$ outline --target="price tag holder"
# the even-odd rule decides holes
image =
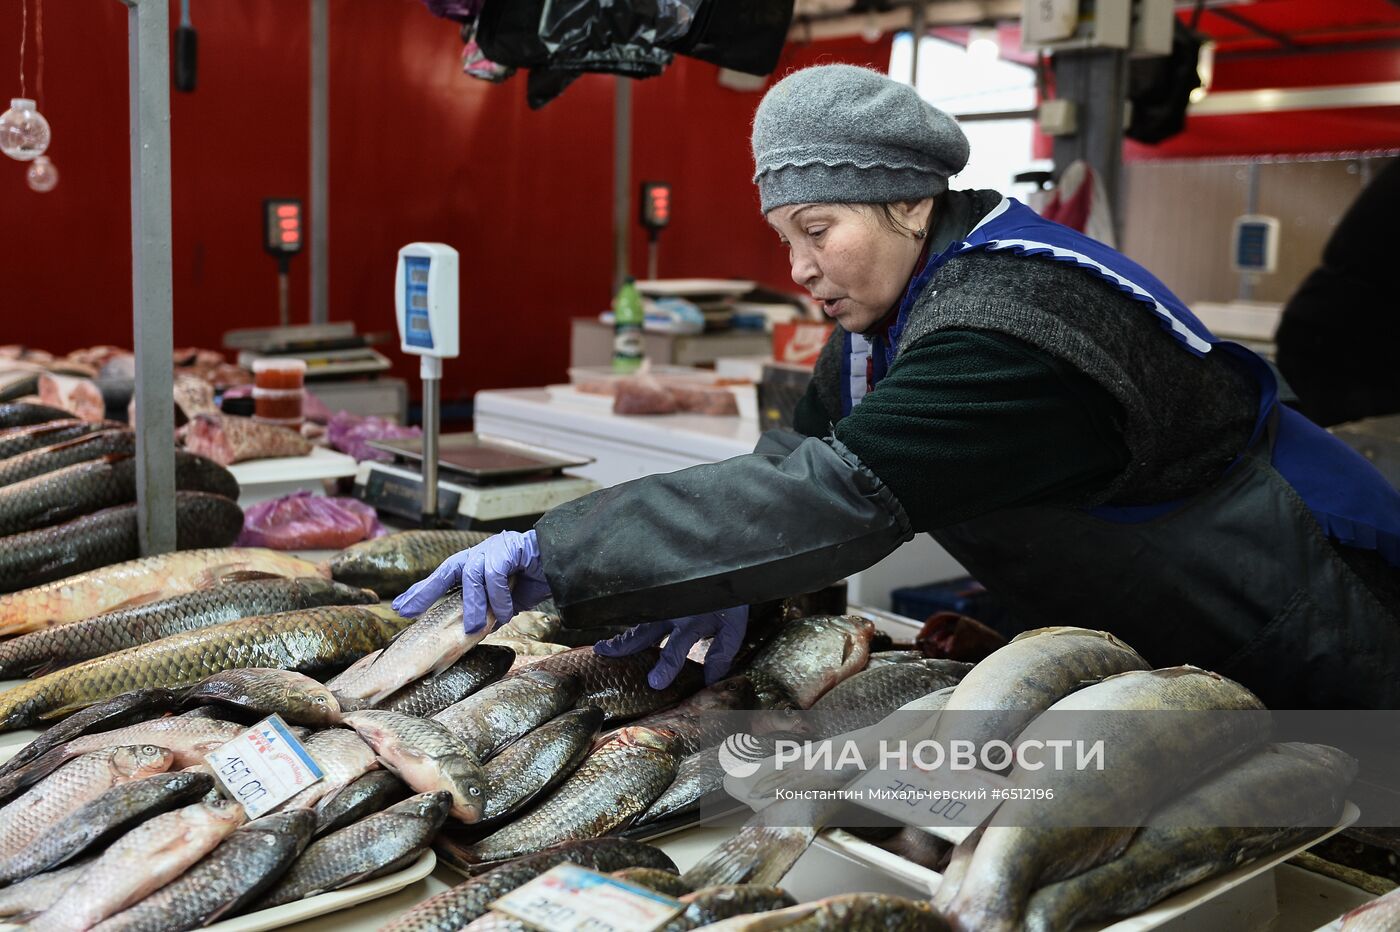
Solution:
[[[654,891],[565,862],[493,902],[492,908],[527,923],[543,932],[654,932],[682,911],[685,904]]]
[[[265,814],[323,777],[323,772],[304,747],[292,734],[279,715],[274,714],[204,757],[227,793],[243,806],[250,820]]]
[[[962,841],[1002,804],[1004,791],[1012,784],[1007,778],[979,769],[950,771],[908,768],[896,771],[875,769],[868,771],[850,785],[853,801],[866,808],[921,829],[956,844]]]

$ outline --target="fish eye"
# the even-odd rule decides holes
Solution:
[[[470,795],[475,796],[481,795],[481,790],[477,787],[471,787],[469,790]]]

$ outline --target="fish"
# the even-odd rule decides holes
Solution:
[[[402,688],[430,673],[434,676],[445,671],[488,634],[494,625],[494,618],[488,608],[485,627],[469,635],[463,631],[462,594],[460,588],[450,592],[398,635],[375,660],[359,671],[358,675],[338,681],[335,691],[338,698],[364,703],[374,707]]]
[[[602,723],[602,713],[591,707],[563,713],[528,733],[507,747],[485,765],[485,785],[489,788],[482,816],[483,821],[499,821],[525,809],[531,802],[573,773],[589,752],[592,742]]]
[[[55,458],[61,461],[65,454],[54,448],[96,433],[111,434],[122,433],[122,425],[117,422],[87,422],[71,418],[30,426],[0,430],[0,468],[7,471],[0,473],[6,480],[4,485],[15,480],[8,471],[12,468],[17,469],[17,478],[27,478],[25,467],[12,466],[12,461],[20,457],[26,457],[38,450],[52,450]],[[36,459],[28,461],[32,470],[34,462],[43,463],[48,454],[40,454]]]
[[[630,867],[611,872],[610,876],[672,897],[680,897],[695,891],[675,872],[649,867]]]
[[[244,667],[262,667],[315,672],[346,663],[384,644],[408,622],[391,611],[377,606],[333,606],[299,610],[240,620],[186,632],[67,667],[0,693],[0,728],[24,727],[43,717],[58,716],[136,688],[154,684],[173,688],[195,684],[212,672]]]
[[[742,884],[713,886],[681,895],[680,900],[685,906],[684,911],[661,927],[657,932],[682,932],[720,922],[730,918],[782,909],[797,905],[795,898],[777,886]]]
[[[87,858],[56,870],[36,875],[6,888],[0,889],[0,916],[13,917],[17,921],[26,919],[49,908],[81,875],[92,864],[93,858]]]
[[[175,707],[177,700],[176,692],[161,687],[129,692],[89,707],[50,727],[0,765],[0,780],[56,747],[69,741],[87,734],[108,731],[132,723],[146,720]]]
[[[301,673],[280,669],[251,667],[226,670],[200,681],[182,695],[184,703],[214,703],[230,705],[256,713],[259,718],[277,714],[290,724],[328,726],[338,723],[341,715],[339,704],[330,690],[319,682]]]
[[[31,789],[0,809],[0,862],[8,862],[79,807],[97,798],[112,787],[169,770],[174,756],[167,750],[148,745],[111,747],[85,755],[62,766]]]
[[[887,650],[885,651],[871,652],[865,668],[868,671],[888,664],[920,661],[926,659],[924,654],[917,650]]]
[[[179,877],[132,906],[93,926],[93,932],[179,932],[200,928],[236,912],[267,890],[301,854],[311,838],[314,816],[306,810],[266,815],[235,830],[204,858]]]
[[[93,460],[78,463],[0,487],[0,535],[11,535],[59,524],[104,508],[134,502],[136,498],[136,459],[131,453],[112,453]],[[176,453],[175,485],[178,490],[208,492],[236,501],[240,491],[237,481],[228,470],[212,461],[185,453]]]
[[[532,610],[519,612],[507,623],[496,628],[484,640],[485,644],[506,643],[517,641],[551,642],[560,631],[562,622],[560,616],[554,613]]]
[[[454,664],[441,672],[410,683],[386,698],[378,707],[419,717],[428,718],[505,676],[516,659],[515,652],[508,648],[483,642],[472,649]]]
[[[0,635],[12,635],[84,620],[108,612],[153,602],[201,589],[233,574],[257,573],[294,578],[325,577],[325,569],[293,555],[259,548],[212,548],[163,554],[105,566],[75,576],[0,596]]]
[[[402,869],[422,855],[447,818],[453,803],[450,793],[439,791],[416,795],[381,812],[313,841],[285,874],[258,903],[258,909],[266,909],[354,884]]]
[[[304,748],[324,773],[322,779],[305,788],[282,804],[282,810],[311,809],[325,801],[332,800],[354,782],[378,767],[378,760],[373,749],[353,731],[347,728],[331,728],[315,733],[304,742]]]
[[[576,675],[562,675],[535,669],[529,669],[506,677],[432,716],[432,720],[443,725],[464,742],[476,760],[486,762],[506,745],[559,714],[574,707],[581,693],[581,681]]]
[[[245,618],[329,605],[363,605],[378,602],[373,593],[315,577],[286,578],[255,571],[239,571],[200,589],[25,634],[0,643],[0,676],[51,672],[62,667],[188,631]]]
[[[854,932],[948,932],[950,925],[926,902],[878,893],[854,893],[840,895],[756,915],[733,917],[705,927],[708,932]]]
[[[561,843],[602,836],[643,812],[669,785],[674,778],[679,759],[674,747],[677,740],[663,732],[631,726],[624,728],[596,750],[563,783],[536,806],[492,834],[465,849],[466,856],[479,863],[507,859]]]
[[[809,802],[800,799],[778,801],[758,811],[736,832],[693,864],[683,875],[686,881],[698,889],[723,884],[747,884],[770,885],[779,883],[811,845],[818,833],[844,804],[839,801]]]
[[[1400,927],[1400,890],[1396,890],[1353,909],[1318,932],[1391,932]]]
[[[951,740],[969,740],[978,748],[993,740],[1011,740],[1037,715],[1077,689],[1115,674],[1151,669],[1137,652],[1108,632],[1063,626],[1037,629],[1023,633],[976,665],[961,681],[946,706],[933,738],[946,747]]]
[[[383,599],[392,599],[431,574],[452,555],[483,542],[491,536],[490,532],[446,530],[411,530],[352,545],[329,559],[328,566],[331,578],[344,583],[373,590]]]
[[[676,749],[679,754],[687,756],[716,745],[732,734],[736,727],[733,717],[723,713],[754,708],[757,700],[753,684],[746,675],[729,677],[701,690],[668,709],[645,716],[631,723],[635,726],[664,730],[676,737]]]
[[[635,825],[648,825],[698,810],[703,801],[724,793],[725,772],[719,758],[719,746],[700,751],[682,759],[678,765],[676,775],[671,784],[635,821]]]
[[[34,932],[86,929],[136,903],[178,877],[214,849],[246,820],[243,808],[233,801],[220,798],[203,801],[151,818],[118,839],[84,871],[73,887],[81,887],[81,895],[63,895],[28,926]]]
[[[467,824],[479,821],[483,813],[487,786],[482,768],[467,746],[441,723],[389,711],[371,710],[351,713],[343,717],[344,724],[354,729],[373,749],[381,764],[418,792],[447,791],[452,799],[451,816]]]
[[[137,505],[127,504],[103,509],[61,524],[0,538],[0,593],[11,593],[138,558],[140,552],[137,531]],[[176,546],[183,550],[224,547],[235,541],[242,527],[244,513],[232,499],[205,492],[176,492]],[[21,615],[18,629],[0,625],[0,634],[17,633],[43,626],[44,615]],[[0,606],[0,615],[11,617],[12,604]],[[88,613],[101,609],[89,604]]]
[[[1114,760],[1124,762],[1110,769],[1012,769],[1013,784],[1021,789],[1054,786],[1054,806],[1025,799],[1004,801],[981,831],[960,883],[945,911],[960,927],[996,932],[1019,929],[1028,899],[1035,888],[1092,868],[1120,854],[1152,809],[1181,792],[1190,781],[1261,745],[1271,732],[1268,712],[1250,691],[1222,676],[1189,666],[1117,674],[1064,697],[1027,728],[1017,741],[1066,740],[1065,711],[1095,714],[1074,716],[1074,740],[1109,744]],[[1181,716],[1171,712],[1213,711],[1221,714]]]
[[[703,667],[688,660],[673,682],[663,690],[655,690],[647,683],[647,675],[659,659],[659,649],[652,648],[624,657],[606,657],[595,653],[591,645],[574,648],[545,658],[529,666],[528,670],[578,676],[582,691],[577,701],[579,706],[589,705],[604,712],[604,725],[609,726],[667,708],[703,687]]]
[[[790,702],[805,710],[837,684],[865,667],[875,629],[873,622],[859,616],[818,615],[799,618],[784,625],[769,643],[759,651],[746,671],[758,690],[766,708]]]
[[[57,421],[64,421],[72,419],[72,414],[66,410],[46,405],[26,402],[0,404],[0,430],[41,424]]]
[[[0,883],[12,883],[61,865],[151,817],[198,800],[215,787],[214,778],[204,774],[184,772],[154,774],[140,779],[116,784],[96,798],[77,808],[33,841],[21,852],[0,865]]]
[[[109,731],[83,735],[58,745],[17,769],[6,774],[0,782],[0,797],[11,795],[18,789],[30,785],[51,773],[60,766],[78,756],[124,745],[151,745],[174,754],[172,766],[182,768],[202,763],[205,754],[218,748],[246,730],[245,726],[225,721],[180,716],[161,718],[132,724]]]
[[[71,439],[36,448],[0,461],[0,487],[5,487],[77,464],[98,460],[110,455],[134,456],[136,448],[134,432],[124,429],[89,432]]]
[[[920,828],[906,827],[890,838],[880,842],[876,842],[877,846],[925,869],[941,873],[946,866],[953,847],[951,843]]]
[[[313,835],[319,836],[343,827],[385,808],[409,794],[407,788],[398,777],[384,770],[376,769],[368,772],[351,782],[338,792],[322,800],[314,810],[316,820]]]
[[[911,701],[957,685],[971,668],[972,664],[940,659],[926,659],[884,664],[857,673],[833,687],[812,705],[810,711],[821,715],[814,718],[816,726],[825,734],[836,734],[871,726]]]
[[[1357,772],[1357,762],[1337,749],[1321,745],[1275,744],[1215,773],[1154,813],[1119,857],[1072,877],[1040,888],[1031,898],[1023,921],[1026,932],[1056,932],[1086,921],[1136,914],[1176,892],[1253,860],[1313,837],[1339,819],[1349,787]]]
[[[514,672],[530,666],[545,658],[565,652],[571,648],[561,644],[521,640],[503,640],[494,642],[490,646],[501,646],[511,649],[515,655],[509,672]]]
[[[492,902],[564,862],[599,871],[608,872],[630,867],[646,867],[674,872],[676,866],[662,850],[648,844],[612,838],[600,838],[560,845],[498,865],[458,885],[425,900],[385,927],[379,932],[455,932],[488,912]]]
[[[207,457],[226,466],[251,459],[305,456],[311,453],[313,445],[298,432],[279,426],[261,423],[245,417],[229,416],[216,413],[197,414],[180,431],[185,449],[192,453]]]

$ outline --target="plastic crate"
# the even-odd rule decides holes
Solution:
[[[971,577],[963,577],[955,579],[896,589],[891,592],[891,609],[896,613],[922,621],[939,612],[948,611],[972,617],[1009,638],[1022,631],[1023,627],[1013,623],[1005,609],[981,584]]]

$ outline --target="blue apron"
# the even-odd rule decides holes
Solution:
[[[1181,350],[1198,356],[1223,351],[1240,360],[1260,386],[1259,409],[1250,446],[1209,489],[1177,501],[1130,508],[1033,507],[1008,509],[934,532],[934,536],[1027,625],[1073,624],[1114,630],[1158,665],[1192,661],[1243,681],[1274,707],[1400,707],[1400,621],[1394,619],[1327,542],[1377,552],[1392,567],[1400,566],[1400,494],[1360,454],[1278,401],[1278,383],[1268,364],[1243,346],[1216,338],[1158,279],[1124,255],[1067,227],[1045,220],[1014,199],[1004,199],[970,234],[927,262],[906,291],[894,325],[874,341],[847,334],[843,370],[843,413],[847,415],[892,364],[911,309],[941,266],[957,255],[983,249],[1070,262],[1123,290],[1172,334]]]

